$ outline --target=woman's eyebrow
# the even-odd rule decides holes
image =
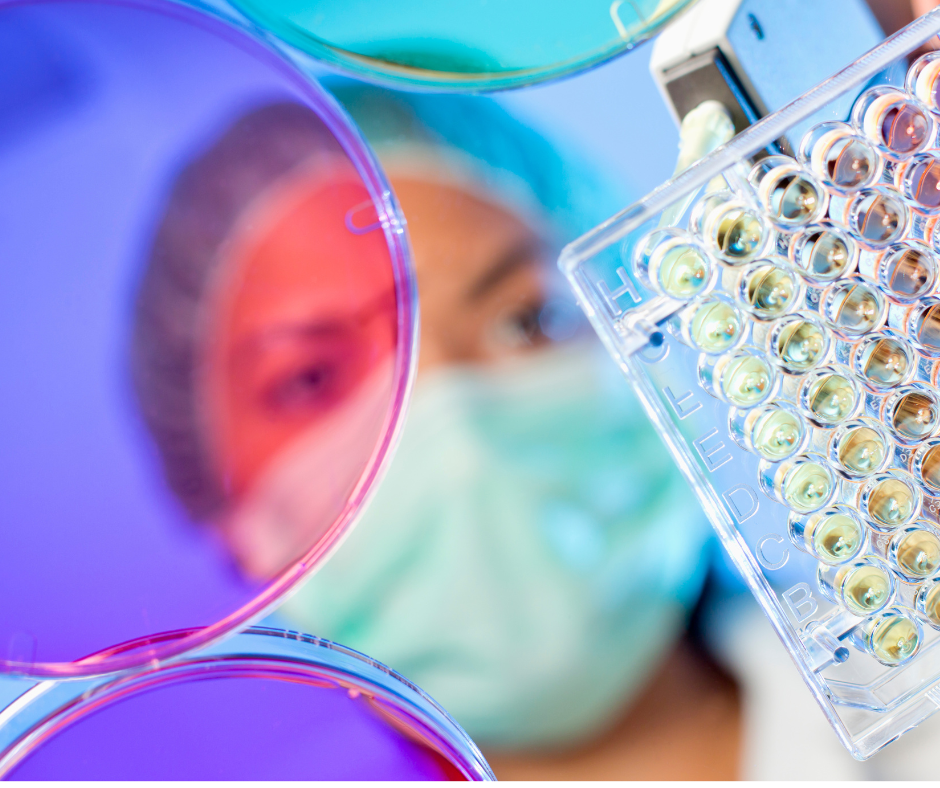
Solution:
[[[470,302],[476,301],[486,295],[518,269],[527,265],[535,264],[544,251],[543,246],[537,239],[528,238],[511,247],[508,251],[494,262],[487,271],[483,273],[469,289],[466,295],[466,300]]]

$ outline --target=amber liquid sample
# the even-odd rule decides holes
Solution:
[[[927,450],[923,455],[920,461],[918,472],[921,479],[925,485],[935,492],[940,492],[940,444]]]
[[[745,287],[747,301],[753,312],[760,317],[767,319],[783,315],[793,304],[799,289],[798,284],[793,275],[787,271],[772,265],[760,267],[748,277]]]
[[[810,410],[819,422],[826,424],[835,424],[848,418],[856,409],[858,401],[858,395],[856,389],[846,377],[838,374],[829,374],[821,377],[813,383],[808,392],[808,402]]]
[[[813,231],[803,239],[802,244],[799,248],[798,261],[802,268],[810,275],[816,279],[823,281],[833,281],[846,274],[853,261],[854,255],[847,242],[837,234],[829,231]]]
[[[890,417],[892,428],[904,439],[914,441],[925,439],[935,430],[940,422],[940,405],[930,396],[924,393],[913,392],[900,398],[896,404]]]
[[[881,662],[888,665],[899,665],[913,657],[919,649],[921,638],[920,630],[913,618],[900,614],[888,613],[873,623],[867,638],[867,642],[870,652]]]
[[[798,371],[805,371],[814,367],[822,360],[828,345],[826,335],[820,327],[811,322],[803,320],[794,320],[784,326],[777,337],[774,348],[777,356],[786,368]]]
[[[927,351],[933,353],[940,353],[940,304],[933,304],[920,312],[915,319],[912,332],[916,341]]]
[[[888,447],[884,438],[880,433],[869,427],[860,427],[853,430],[843,437],[838,449],[838,459],[842,466],[851,473],[860,476],[870,474],[880,470],[888,451]]]
[[[879,387],[893,387],[904,382],[912,368],[914,361],[912,353],[901,341],[890,337],[885,337],[877,340],[867,347],[861,360],[861,371],[867,380]]]
[[[878,523],[886,527],[893,527],[901,525],[907,522],[914,516],[916,505],[917,496],[907,483],[899,479],[889,477],[880,481],[872,488],[867,505],[869,515]]]
[[[935,574],[940,567],[940,538],[930,531],[921,529],[913,529],[899,536],[893,551],[896,562],[903,572],[910,577],[927,578]]]
[[[723,258],[731,262],[745,262],[753,258],[759,251],[765,240],[764,226],[757,215],[744,208],[731,208],[721,217],[715,228],[713,238],[719,253]]]
[[[803,536],[810,551],[825,562],[835,564],[850,560],[859,552],[864,538],[864,526],[852,517],[842,513],[835,513],[821,516],[810,524]]]
[[[878,291],[861,280],[850,280],[833,286],[827,301],[826,315],[835,328],[850,337],[862,336],[881,327],[884,320],[884,299]]]
[[[889,602],[892,591],[892,583],[886,572],[878,566],[864,564],[848,569],[843,575],[840,586],[841,596],[844,603],[849,610],[859,616],[868,616],[885,607]]]

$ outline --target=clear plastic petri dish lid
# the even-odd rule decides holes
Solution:
[[[332,98],[258,37],[208,14],[161,1],[0,0],[0,335],[4,380],[0,393],[0,599],[0,671],[39,676],[91,675],[148,664],[209,642],[259,616],[325,558],[352,523],[374,486],[397,435],[414,364],[416,293],[403,225],[392,192],[358,132]],[[187,635],[169,639],[152,636],[179,629]]]
[[[0,775],[9,779],[172,780],[491,780],[493,775],[476,746],[446,712],[414,685],[371,659],[327,641],[261,628],[245,631],[222,644],[158,667],[119,677],[38,683],[0,715]]]
[[[472,91],[513,88],[567,75],[604,62],[648,38],[696,0],[590,0],[578,3],[543,3],[536,0],[503,0],[487,4],[474,0],[382,2],[378,0],[232,0],[235,6],[260,26],[310,56],[358,76],[403,86]]]

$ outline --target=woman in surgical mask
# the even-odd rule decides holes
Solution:
[[[688,769],[661,762],[642,774],[610,763],[595,776],[732,776],[697,768],[717,755],[701,744],[715,727],[733,728],[733,714],[703,719],[696,707],[709,674],[687,664],[662,674],[702,587],[709,526],[621,375],[585,326],[553,263],[560,248],[628,201],[487,99],[395,93],[346,81],[327,82],[373,145],[401,203],[414,253],[420,300],[420,352],[415,389],[399,447],[360,522],[323,568],[277,611],[275,622],[355,648],[391,666],[433,695],[489,754],[584,746],[615,726],[638,701],[647,724],[669,706],[671,749],[644,736],[643,727],[624,727],[655,758],[657,753],[682,752]],[[324,148],[323,129],[297,106],[280,104],[249,111],[186,169],[175,185],[138,296],[133,359],[140,409],[161,453],[166,479],[192,517],[215,525],[246,577],[269,578],[300,555],[344,500],[381,428],[395,342],[393,286],[380,234],[331,233],[328,219],[367,199]],[[540,775],[536,759],[495,761],[519,776]],[[682,718],[698,722],[680,744],[671,737]],[[653,699],[637,701],[658,674]],[[716,760],[732,764],[734,748]]]
[[[586,742],[612,723],[656,671],[678,638],[701,586],[708,525],[619,373],[582,323],[553,266],[560,244],[587,230],[625,203],[583,168],[564,159],[546,141],[487,99],[403,94],[346,82],[327,83],[375,148],[402,205],[414,251],[420,298],[421,329],[418,377],[401,442],[383,482],[359,524],[328,564],[278,611],[283,622],[357,648],[392,666],[437,698],[485,749],[541,749]]]

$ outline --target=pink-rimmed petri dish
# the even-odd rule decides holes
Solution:
[[[482,755],[463,730],[435,702],[401,676],[361,654],[324,640],[256,627],[225,642],[155,668],[117,677],[39,683],[0,716],[0,775],[9,779],[172,780],[224,779],[229,780],[489,780],[494,778]]]
[[[259,38],[219,18],[160,0],[0,0],[0,362],[5,373],[0,393],[0,599],[0,672],[40,677],[81,677],[139,668],[217,641],[259,617],[325,558],[351,526],[376,483],[396,438],[413,373],[416,332],[416,292],[403,223],[390,188],[359,133],[332,98]]]

